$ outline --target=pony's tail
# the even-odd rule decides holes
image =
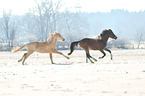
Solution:
[[[23,45],[23,46],[19,48],[17,47],[18,48],[14,48],[10,51],[14,53],[22,50],[27,47],[25,46],[27,45]]]
[[[79,42],[81,41],[74,41],[76,42],[72,42],[70,46],[70,53],[67,54],[69,55],[73,54],[72,53],[75,49],[75,47],[77,47]]]

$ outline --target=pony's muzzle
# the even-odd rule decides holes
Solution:
[[[65,41],[65,39],[62,39],[62,41]]]
[[[118,37],[113,38],[116,40]]]

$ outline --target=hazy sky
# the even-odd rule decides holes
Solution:
[[[108,12],[112,10],[113,9],[122,9],[130,11],[144,11],[145,9],[145,0],[62,0],[62,2],[63,6],[61,10],[64,10],[65,8],[69,8],[67,9],[74,11],[78,9],[74,8],[75,7],[81,7],[80,9],[83,13],[84,11],[89,12]],[[23,14],[29,11],[28,10],[28,9],[34,7],[35,5],[35,0],[0,0],[0,14],[1,14],[3,9],[7,10],[10,9],[11,9],[13,14]],[[41,0],[36,0],[39,1]],[[52,0],[54,1],[56,0]]]

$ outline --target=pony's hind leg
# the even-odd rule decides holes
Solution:
[[[87,49],[85,49],[86,53],[86,63],[88,63],[87,58],[89,59],[91,63],[95,63],[90,59],[91,57],[94,61],[98,61],[96,59],[91,56],[90,57],[89,50]]]
[[[88,59],[87,54],[86,52],[86,63],[88,63]]]
[[[22,63],[24,65],[25,60],[34,52],[29,52],[28,50],[27,54],[26,52]]]
[[[86,53],[86,58],[87,56],[86,61],[87,64],[88,62],[87,57],[89,59],[91,63],[95,63],[89,58],[91,57],[90,54]]]
[[[97,61],[97,59],[96,59],[91,56],[90,57],[95,61]]]
[[[101,59],[105,57],[106,55],[106,53],[102,50],[99,51],[104,54],[102,55],[104,56],[100,57],[98,58]]]
[[[17,61],[20,62],[21,62],[27,53],[24,53],[24,54],[20,60]]]
[[[106,48],[104,50],[109,52],[111,57],[111,61],[113,59],[112,56],[112,54],[110,50]]]

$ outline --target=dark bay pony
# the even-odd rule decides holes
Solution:
[[[104,50],[109,52],[111,56],[111,61],[112,59],[112,54],[110,50],[106,48],[108,39],[110,38],[108,37],[115,39],[117,39],[117,37],[113,32],[111,29],[107,29],[103,30],[100,34],[100,35],[95,38],[85,38],[79,41],[72,42],[70,46],[70,53],[67,54],[70,55],[71,55],[74,50],[77,45],[78,47],[78,43],[80,47],[85,50],[86,54],[86,63],[87,61],[88,63],[87,58],[89,59],[91,63],[95,63],[90,59],[91,57],[94,61],[98,61],[96,59],[91,56],[90,57],[89,49],[96,50],[101,50],[99,51],[103,53],[103,56],[101,57],[99,57],[99,59],[104,58],[106,56],[106,52],[105,54]]]

